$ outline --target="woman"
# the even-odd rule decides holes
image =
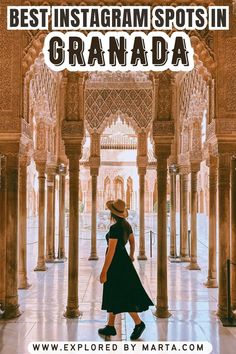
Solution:
[[[139,338],[145,329],[145,325],[139,317],[138,312],[146,311],[153,303],[145,291],[141,283],[137,273],[133,265],[135,246],[135,241],[132,229],[130,225],[127,221],[128,212],[125,206],[125,202],[119,199],[115,201],[109,201],[106,203],[107,207],[111,212],[111,218],[115,223],[111,226],[106,238],[108,245],[105,260],[100,277],[100,282],[104,284],[103,291],[102,309],[109,312],[108,323],[105,327],[98,330],[98,334],[106,336],[116,335],[116,330],[114,326],[115,318],[116,314],[124,312],[128,312],[134,321],[135,325],[134,329],[130,337],[131,341]],[[128,255],[125,246],[128,241],[130,245],[130,254]]]

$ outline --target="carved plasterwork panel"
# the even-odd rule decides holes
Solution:
[[[122,72],[116,71],[118,72],[93,72],[89,73],[89,77],[86,81],[86,89],[117,89],[124,88],[133,90],[134,89],[141,89],[145,88],[150,89],[152,88],[152,82],[149,77],[149,73],[139,72]]]
[[[30,88],[29,90],[34,102],[37,106],[39,103],[38,101],[44,102],[43,105],[47,105],[48,115],[47,119],[54,121],[56,120],[56,109],[58,89],[57,77],[50,70],[42,60],[40,59],[35,63],[32,74],[31,73],[32,77],[30,81]],[[23,111],[28,111],[26,107]],[[24,89],[27,90],[27,85]],[[25,99],[25,105],[27,102]]]
[[[235,61],[236,55],[236,38],[228,40],[227,41],[225,46],[226,52],[224,59],[225,57],[225,62],[224,89],[224,109],[228,112],[234,112],[235,114],[236,108],[236,59]]]
[[[152,117],[152,89],[139,89],[135,90],[117,89],[114,90],[105,89],[101,90],[85,90],[85,118],[90,128],[93,129],[101,130],[104,121],[107,117],[116,116],[119,111],[126,116],[134,120],[136,127],[140,128],[147,128],[151,121]]]

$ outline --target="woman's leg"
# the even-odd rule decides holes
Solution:
[[[116,315],[112,313],[109,313],[108,320],[108,326],[114,326],[115,320]]]
[[[132,318],[135,323],[135,325],[139,325],[141,322],[141,320],[138,314],[139,313],[133,312],[129,312],[129,314]]]

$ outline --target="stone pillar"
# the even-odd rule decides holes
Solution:
[[[54,239],[55,235],[54,234],[54,221],[55,215],[54,211],[55,211],[54,207],[55,193],[55,176],[56,170],[55,166],[48,166],[47,169],[47,222],[46,243],[46,262],[50,263],[54,262],[55,258]]]
[[[91,251],[90,255],[89,260],[98,260],[97,251],[97,183],[98,169],[94,168],[90,168],[91,180],[91,194],[92,204],[91,223]]]
[[[168,148],[166,148],[167,152],[160,154],[158,147],[155,147],[156,151],[157,161],[157,174],[158,196],[158,207],[157,222],[158,226],[157,249],[157,299],[156,316],[162,318],[166,318],[171,315],[168,309],[168,293],[167,270],[167,211],[166,207],[167,197],[167,168]]]
[[[62,260],[66,260],[65,251],[65,184],[66,168],[64,165],[60,165],[59,168],[59,232],[58,253],[58,259]]]
[[[219,241],[218,243],[219,247],[218,259],[219,271],[219,280],[218,303],[218,316],[222,318],[227,318],[227,261],[230,257],[230,158],[229,154],[219,154],[218,157],[218,209]]]
[[[96,131],[91,133],[90,154],[89,163],[90,167],[91,185],[91,204],[92,202],[91,209],[91,247],[89,260],[98,260],[97,251],[97,206],[98,202],[97,189],[97,178],[99,173],[100,159],[100,135]]]
[[[190,205],[191,209],[191,237],[190,258],[190,264],[187,268],[187,269],[192,270],[200,270],[200,268],[197,262],[197,196],[198,198],[197,189],[197,178],[198,172],[200,168],[200,163],[195,163],[197,164],[191,164],[191,174],[190,172],[191,178],[191,201]]]
[[[170,211],[170,261],[172,257],[174,260],[177,256],[176,241],[176,177],[177,169],[176,165],[171,165],[169,169],[170,177],[170,184],[171,188],[170,193],[170,200],[171,204]]]
[[[208,236],[208,277],[205,286],[209,288],[218,288],[217,277],[216,254],[216,229],[217,219],[216,221],[217,209],[217,158],[210,156],[209,163],[209,198],[208,213],[209,217]]]
[[[45,182],[46,178],[45,176],[46,166],[46,162],[37,162],[36,160],[36,168],[38,172],[38,181],[39,187],[38,194],[38,259],[36,268],[33,270],[38,271],[45,271],[48,269],[47,268],[45,264]]]
[[[145,175],[146,169],[139,168],[138,170],[139,176],[139,251],[138,260],[147,260],[145,246]]]
[[[185,168],[185,170],[180,171],[180,253],[181,261],[184,262],[189,262],[190,260],[189,256],[188,241],[188,173]]]
[[[78,274],[79,246],[79,160],[81,152],[81,146],[77,145],[73,146],[66,146],[66,154],[68,158],[69,162],[69,240],[68,271],[68,292],[67,307],[64,316],[70,318],[75,318],[80,315],[79,311],[78,290]]]
[[[232,309],[235,310],[236,308],[236,158],[234,157],[231,161],[231,249],[231,289]]]
[[[27,156],[21,156],[20,159],[19,182],[19,220],[18,224],[19,236],[19,260],[18,265],[19,263],[18,274],[18,289],[26,289],[30,287],[27,276],[27,167],[29,162]]]
[[[147,137],[146,132],[143,131],[138,134],[138,150],[137,163],[139,178],[139,252],[138,259],[141,260],[145,260],[147,259],[146,255],[145,244],[145,178],[148,161],[147,152]]]
[[[20,313],[18,302],[18,233],[18,178],[19,160],[19,156],[16,152],[11,154],[7,154],[6,167],[7,192],[6,217],[6,275],[7,279],[6,284],[5,303],[5,307],[4,318],[8,319],[18,317]]]
[[[1,267],[0,276],[0,306],[1,310],[4,310],[5,304],[5,294],[6,288],[5,290],[6,282],[5,284],[6,270],[6,190],[7,186],[6,179],[6,158],[4,155],[0,155],[0,208],[1,212],[0,233],[1,237],[0,258],[0,269]]]

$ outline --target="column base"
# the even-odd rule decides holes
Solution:
[[[155,316],[159,318],[168,318],[173,315],[169,312],[167,307],[158,307],[157,305],[156,310],[154,313]]]
[[[217,315],[220,319],[221,320],[229,320],[235,318],[235,316],[233,312],[231,310],[230,313],[230,318],[228,318],[228,312],[226,307],[224,308],[222,308],[218,306],[218,310],[216,314],[217,314]]]
[[[206,282],[205,281],[204,286],[206,286],[208,288],[218,288],[218,284],[216,279],[214,279],[208,278]]]
[[[56,258],[54,261],[54,263],[65,263],[67,261],[67,257],[62,257],[60,258]]]
[[[5,305],[4,309],[5,309],[3,316],[4,319],[11,319],[19,317],[21,314],[20,309],[18,304],[16,305]]]
[[[147,260],[147,256],[145,254],[143,255],[138,255],[137,259],[140,260]]]
[[[46,263],[54,263],[56,260],[54,257],[50,256],[48,256],[45,260]]]
[[[58,252],[58,257],[57,258],[58,260],[62,260],[66,261],[67,259],[66,254],[65,256],[65,252]]]
[[[168,258],[171,263],[180,263],[181,262],[181,258],[178,256],[169,256]]]
[[[187,262],[185,263],[190,262],[190,257],[188,256],[180,256],[181,262]]]
[[[89,260],[98,260],[99,258],[96,254],[94,255],[90,255],[88,259]]]
[[[82,312],[79,311],[79,308],[69,308],[67,307],[65,312],[64,312],[63,316],[67,318],[78,318],[82,316]]]
[[[190,263],[189,266],[186,267],[186,269],[191,270],[201,270],[201,269],[198,264],[199,263],[193,262],[195,263]]]
[[[28,283],[28,281],[29,280],[25,279],[21,281],[19,281],[18,289],[22,289],[21,290],[25,289],[25,290],[30,288],[32,285],[33,284]]]
[[[47,269],[46,265],[37,265],[34,270],[35,271],[47,271],[48,267]]]

